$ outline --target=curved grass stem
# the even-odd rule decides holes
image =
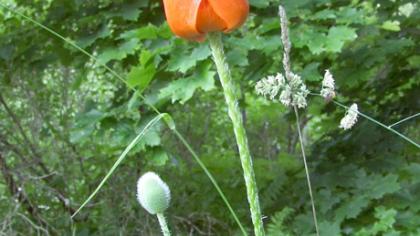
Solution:
[[[256,236],[261,236],[265,235],[263,226],[258,194],[258,190],[254,173],[252,159],[250,152],[245,128],[243,122],[242,115],[238,103],[236,92],[236,88],[231,76],[224,52],[223,45],[221,37],[221,33],[217,32],[218,33],[210,33],[208,36],[209,41],[212,51],[213,57],[224,92],[225,99],[228,107],[229,116],[232,122],[238,148],[244,175],[245,183],[247,191],[247,196],[250,207],[252,221],[254,226],[254,232]]]
[[[235,221],[238,225],[243,235],[247,236],[247,234],[241,222],[232,208],[228,200],[219,186],[217,182],[213,177],[210,172],[183,136],[183,135],[176,130],[176,128],[169,125],[171,130],[184,145],[191,154],[195,159],[204,172],[210,180],[220,196],[226,205]],[[24,19],[45,30],[54,36],[58,38],[82,53],[96,62],[97,62],[98,64],[98,59],[90,53],[80,47],[71,40],[61,35],[52,29],[33,19],[0,2],[0,6],[9,11]],[[128,88],[132,90],[138,97],[144,101],[146,105],[150,107],[153,111],[159,115],[163,114],[154,106],[155,105],[146,102],[145,97],[134,88],[129,85],[126,80],[114,70],[105,64],[99,63],[100,66],[102,66],[110,73],[125,84]],[[90,196],[85,202],[89,202],[93,196]],[[100,187],[97,190],[99,191]]]
[[[96,188],[91,194],[83,203],[73,214],[70,218],[73,218],[90,202],[103,186],[116,169],[121,163],[125,158],[130,151],[144,136],[150,129],[152,127],[161,119],[163,118],[165,114],[159,114],[149,122],[131,142],[126,148],[111,168]]]

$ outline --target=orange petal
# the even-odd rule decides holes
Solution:
[[[201,0],[163,0],[164,4],[165,12],[168,23],[173,33],[180,37],[192,40],[201,40],[205,37],[202,33],[197,30],[196,25],[196,18],[197,12],[201,2]]]
[[[230,31],[235,29],[241,26],[245,22],[249,12],[249,4],[247,0],[208,0],[212,8],[216,14],[226,22],[226,31]]]
[[[227,26],[223,19],[218,16],[214,11],[210,5],[208,0],[202,0],[199,6],[199,8],[196,17],[196,28],[199,32],[204,33],[216,31],[223,31],[225,30]]]

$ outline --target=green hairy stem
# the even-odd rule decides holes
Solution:
[[[212,51],[214,61],[216,65],[219,76],[224,92],[225,99],[228,106],[228,112],[232,122],[241,160],[247,192],[247,196],[250,207],[252,221],[254,226],[254,231],[256,236],[261,236],[265,235],[263,226],[261,212],[258,195],[258,190],[254,173],[251,154],[250,153],[246,132],[243,122],[242,115],[238,105],[238,100],[235,91],[235,84],[231,77],[230,71],[227,63],[223,48],[223,45],[221,37],[221,33],[210,33],[208,37]]]
[[[170,236],[171,234],[168,227],[166,220],[166,219],[163,213],[159,213],[155,215],[157,216],[163,235],[166,236]]]

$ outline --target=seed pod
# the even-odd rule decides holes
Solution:
[[[151,214],[163,213],[169,206],[170,200],[170,190],[166,183],[162,181],[158,175],[153,172],[148,172],[140,177],[137,184],[137,197],[139,202],[142,206],[144,208]]]

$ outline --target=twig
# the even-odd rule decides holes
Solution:
[[[32,142],[28,137],[22,126],[22,125],[16,114],[12,111],[3,97],[1,91],[0,94],[0,102],[5,109],[10,118],[13,122],[17,129],[20,133],[24,141],[32,152],[32,156],[34,157],[37,163],[45,173],[50,173],[50,172],[46,166],[42,161],[42,159],[39,154],[38,151],[35,146]]]
[[[17,215],[21,217],[24,221],[28,222],[38,233],[39,236],[39,231],[41,231],[45,233],[45,235],[50,235],[48,231],[41,226],[36,225],[36,224],[27,217],[24,215],[18,212]]]

